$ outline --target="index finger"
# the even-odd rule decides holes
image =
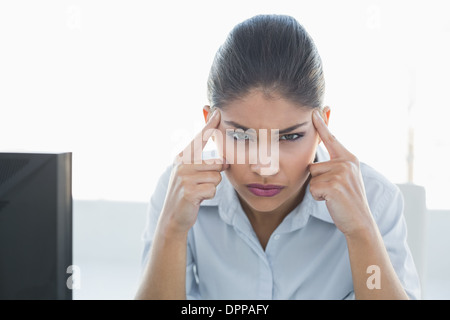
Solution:
[[[215,109],[212,115],[202,130],[193,141],[194,143],[194,153],[196,149],[201,151],[202,150],[203,150],[207,143],[209,139],[220,124],[220,113],[218,109]],[[202,143],[196,143],[195,144],[197,137],[199,142],[201,140]]]
[[[336,138],[330,131],[328,127],[321,116],[318,110],[314,110],[313,115],[313,123],[319,135],[330,155],[330,158],[333,159],[342,156],[347,155],[348,151]]]
[[[179,157],[182,157],[182,163],[191,163],[202,164],[202,151],[206,145],[209,139],[212,135],[219,125],[220,121],[220,112],[216,109],[204,127],[188,145],[179,155]]]

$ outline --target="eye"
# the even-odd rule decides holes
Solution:
[[[235,140],[251,140],[253,139],[252,136],[244,132],[232,132],[228,134],[231,137]]]
[[[296,133],[294,134],[290,134],[284,135],[280,137],[280,140],[290,141],[294,141],[299,139],[303,137],[304,135],[305,134]]]

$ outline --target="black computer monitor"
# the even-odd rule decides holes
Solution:
[[[72,293],[67,284],[70,276],[67,272],[67,268],[72,265],[72,153],[0,153],[0,299],[72,299]]]

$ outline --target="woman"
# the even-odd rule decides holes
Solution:
[[[402,197],[398,189],[373,169],[362,163],[331,134],[327,127],[331,109],[323,105],[324,79],[321,60],[313,41],[301,25],[292,17],[281,15],[258,15],[237,25],[217,52],[208,78],[208,96],[210,105],[203,108],[206,125],[196,138],[178,156],[161,177],[150,202],[147,228],[144,234],[145,246],[143,259],[145,270],[136,298],[143,299],[397,299],[420,298],[418,277],[407,245]],[[209,161],[198,157],[211,135],[217,146],[221,160]],[[255,140],[259,149],[265,143],[265,150],[271,150],[268,161],[264,161],[261,152],[254,157]],[[318,146],[321,141],[328,152]]]

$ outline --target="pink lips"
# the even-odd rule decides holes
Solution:
[[[251,192],[257,196],[267,197],[271,197],[276,195],[280,193],[284,186],[272,185],[251,184],[248,184],[247,186],[250,192]]]

